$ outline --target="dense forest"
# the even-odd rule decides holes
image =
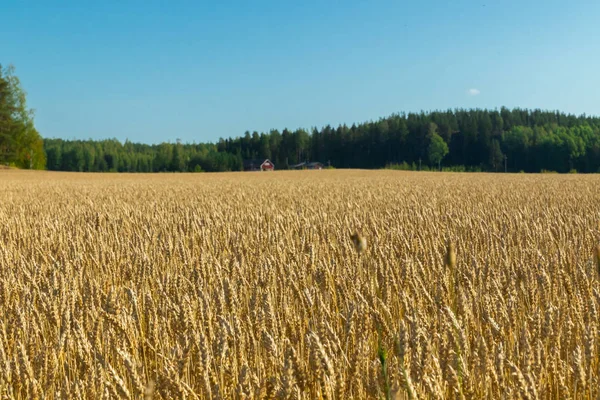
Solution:
[[[221,139],[216,143],[200,144],[164,143],[157,145],[148,145],[114,140],[92,141],[68,141],[57,139],[45,139],[44,144],[47,157],[47,168],[52,170],[138,172],[186,171],[230,171],[241,170],[245,159],[269,158],[278,169],[285,169],[294,164],[304,161],[318,161],[337,168],[378,168],[391,167],[411,169],[440,169],[524,172],[557,171],[600,172],[600,118],[574,115],[550,111],[503,108],[499,110],[455,110],[400,114],[356,125],[326,126],[320,129],[274,130],[265,133],[247,132],[241,137]]]
[[[42,140],[34,125],[33,111],[27,108],[26,96],[19,79],[15,74],[14,67],[3,68],[0,65],[0,166],[14,166],[19,168],[40,169],[45,168],[45,156]]]

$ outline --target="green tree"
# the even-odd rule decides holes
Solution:
[[[430,163],[435,165],[436,164],[438,165],[438,169],[440,169],[440,165],[443,158],[448,154],[449,150],[448,146],[441,136],[434,132],[431,136],[431,140],[428,149],[428,155]]]
[[[85,144],[84,147],[83,151],[84,165],[84,171],[94,171],[95,157],[95,152],[94,147],[88,144]],[[48,157],[49,159],[49,154]]]
[[[504,160],[504,155],[501,150],[500,144],[498,140],[494,139],[491,143],[490,150],[489,162],[492,167],[493,171],[498,171],[498,169],[502,164],[503,158]]]
[[[42,140],[34,125],[34,111],[27,107],[26,94],[19,79],[16,75],[14,67],[10,66],[6,68],[0,67],[0,162],[13,164],[20,168],[43,169],[47,163]]]
[[[61,168],[62,152],[60,144],[56,144],[45,142],[44,145],[47,156],[47,168],[50,170],[60,170]]]
[[[172,154],[173,152],[172,145],[168,143],[162,143],[155,147],[155,154],[153,164],[154,172],[164,172],[168,170],[171,165],[172,161]]]
[[[10,162],[14,161],[15,155],[15,132],[21,128],[18,124],[14,117],[16,110],[9,82],[4,78],[2,69],[0,65],[0,162],[8,164]]]
[[[263,158],[270,159],[271,157],[271,151],[270,147],[269,138],[267,134],[261,133],[260,138],[260,143],[258,152],[258,156],[259,158]]]
[[[179,140],[176,142],[178,143],[173,146],[172,157],[171,161],[170,170],[174,172],[181,172],[185,170],[185,157],[183,153],[182,146]]]

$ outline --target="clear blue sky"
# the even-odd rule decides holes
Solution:
[[[524,0],[324,1],[228,0],[216,2],[184,1],[16,1],[0,0],[0,63],[14,64],[28,94],[29,105],[36,109],[36,125],[43,137],[117,139],[154,143],[181,139],[185,142],[215,141],[220,137],[239,136],[245,131],[321,126],[374,120],[395,112],[469,107],[494,108],[503,106],[554,109],[575,113],[600,114],[600,2],[596,0]]]

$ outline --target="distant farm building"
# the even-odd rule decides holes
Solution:
[[[320,170],[324,168],[323,164],[319,162],[309,162],[311,163],[305,162],[303,162],[298,164],[291,166],[292,169],[303,170],[303,169],[316,170]]]
[[[252,160],[248,160],[244,161],[244,171],[273,171],[275,167],[273,163],[268,159],[256,159]]]

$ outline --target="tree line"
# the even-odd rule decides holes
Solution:
[[[157,145],[134,143],[128,140],[122,143],[116,139],[98,140],[78,140],[44,139],[44,145],[47,157],[47,169],[63,171],[102,172],[170,172],[233,171],[242,170],[243,160],[239,156],[225,152],[220,152],[215,144],[203,144],[162,143]]]
[[[3,68],[0,64],[0,165],[31,169],[43,169],[45,165],[45,154],[42,140],[34,125],[34,112],[27,107],[26,94],[17,75],[13,66]]]
[[[151,145],[129,142],[122,143],[115,139],[103,141],[47,139],[43,143],[47,158],[47,168],[51,170],[115,172],[237,171],[242,169],[244,160],[269,158],[279,170],[304,161],[317,161],[339,168],[360,168],[371,169],[402,164],[438,169],[444,167],[462,168],[468,170],[523,172],[557,171],[600,172],[600,118],[552,111],[501,108],[500,110],[462,109],[443,111],[395,114],[379,120],[350,125],[326,126],[319,129],[273,130],[266,132],[245,132],[241,137],[221,139],[216,143],[184,144],[180,142]]]

